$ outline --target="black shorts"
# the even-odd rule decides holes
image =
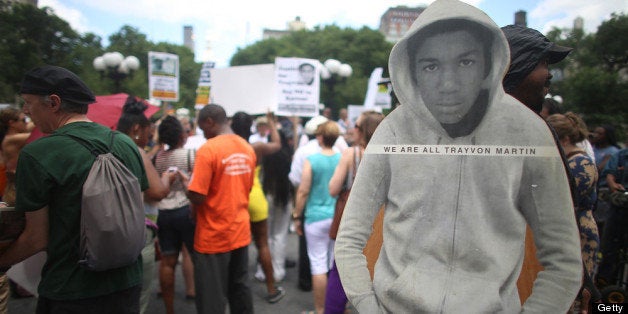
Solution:
[[[183,207],[171,210],[159,210],[159,215],[157,220],[158,230],[158,237],[161,253],[163,255],[178,255],[182,248],[182,244],[185,244],[189,253],[193,252],[193,246],[195,227],[195,223],[191,217],[190,207],[187,205]]]

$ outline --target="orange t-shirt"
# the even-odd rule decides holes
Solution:
[[[251,241],[250,220],[248,209],[249,195],[253,182],[256,156],[250,144],[237,135],[233,134],[217,136],[209,140],[197,151],[193,174],[188,187],[189,190],[206,196],[206,202],[194,206],[196,214],[196,228],[194,242],[194,247],[197,252],[207,254],[225,253],[248,245]]]

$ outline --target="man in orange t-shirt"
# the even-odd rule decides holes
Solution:
[[[194,262],[196,297],[196,305],[198,313],[224,313],[226,307],[225,298],[229,301],[230,313],[253,313],[252,296],[248,285],[248,248],[251,238],[248,208],[249,195],[253,182],[256,157],[251,145],[231,130],[224,109],[217,105],[207,105],[199,112],[198,123],[208,141],[197,152],[193,174],[188,187],[188,196],[193,205],[196,218],[196,226],[194,242]]]

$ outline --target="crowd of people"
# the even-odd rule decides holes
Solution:
[[[613,125],[600,125],[590,130],[578,113],[562,111],[560,103],[547,97],[551,77],[548,66],[566,59],[572,48],[557,46],[536,30],[512,25],[500,28],[478,9],[454,0],[439,0],[427,8],[391,52],[389,66],[398,104],[386,117],[379,111],[364,111],[353,121],[342,108],[336,122],[329,107],[302,125],[297,117],[276,117],[270,112],[257,118],[243,111],[228,117],[225,107],[208,104],[195,113],[165,113],[153,120],[146,116],[147,103],[136,97],[128,96],[115,131],[88,120],[86,113],[96,98],[83,81],[67,69],[45,65],[27,72],[21,85],[22,109],[11,108],[0,110],[0,188],[4,204],[24,213],[24,230],[0,255],[0,312],[6,308],[9,278],[4,274],[11,266],[43,250],[48,253],[38,290],[37,313],[145,313],[152,293],[160,294],[166,313],[174,313],[175,266],[182,264],[186,297],[194,301],[198,313],[254,313],[250,279],[255,278],[266,285],[266,302],[276,304],[289,292],[281,284],[292,261],[286,256],[287,239],[292,229],[299,235],[298,288],[312,292],[313,308],[305,313],[345,313],[351,306],[361,313],[459,312],[472,313],[525,311],[551,313],[586,311],[600,288],[617,283],[628,221],[628,149],[619,147]],[[93,152],[107,148],[136,178],[142,194],[132,195],[144,203],[145,242],[139,258],[129,265],[95,272],[80,266],[77,247],[81,239],[81,189],[93,163]],[[517,147],[528,153],[504,157],[489,150]],[[257,249],[257,272],[249,274],[249,244]],[[80,137],[93,147],[87,150],[70,138]],[[33,126],[47,134],[33,141]],[[412,154],[395,151],[396,147],[415,147]]]

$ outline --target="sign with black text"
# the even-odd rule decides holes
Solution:
[[[319,111],[320,83],[319,74],[320,76],[319,61],[314,59],[296,58],[278,58],[275,59],[275,78],[277,90],[277,115],[291,116],[312,117],[318,115]]]

